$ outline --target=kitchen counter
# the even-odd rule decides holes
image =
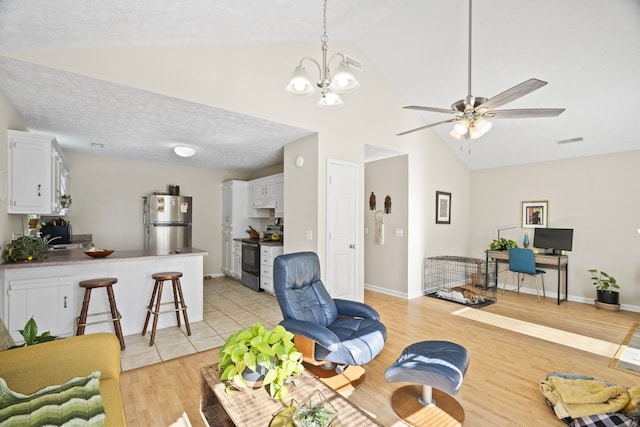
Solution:
[[[105,277],[113,277],[119,280],[113,287],[119,312],[122,316],[121,325],[125,336],[141,333],[154,284],[152,273],[174,271],[182,272],[181,284],[190,322],[194,323],[203,320],[203,258],[208,252],[191,247],[176,254],[151,250],[117,250],[106,258],[92,258],[84,254],[84,249],[74,249],[49,252],[47,260],[0,264],[0,316],[16,342],[21,342],[22,338],[17,331],[23,328],[27,320],[33,315],[41,331],[49,330],[55,336],[70,336],[75,334],[76,322],[82,305],[84,289],[79,287],[79,281]],[[107,312],[109,305],[107,295],[103,290],[93,290],[91,298],[90,312]],[[158,329],[177,325],[175,316],[168,313],[158,317]],[[113,332],[113,326],[110,322],[87,326],[86,333],[101,332]],[[172,287],[164,285],[163,302],[172,301]]]
[[[283,246],[283,244],[282,240],[260,239],[239,238],[235,238],[234,240],[243,242],[259,244],[259,245],[272,246]]]
[[[117,262],[126,261],[134,261],[144,259],[159,259],[171,257],[206,256],[208,252],[195,248],[183,248],[182,250],[169,253],[167,251],[145,250],[132,250],[116,251],[107,257],[101,258],[94,258],[89,256],[84,253],[85,249],[74,249],[50,251],[47,258],[43,260],[26,262],[7,262],[0,264],[0,269],[10,269],[42,267],[61,266],[80,263],[84,264]]]

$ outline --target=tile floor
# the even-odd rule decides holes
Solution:
[[[157,330],[154,346],[149,346],[150,332],[143,336],[138,334],[125,336],[126,348],[121,354],[122,371],[125,371],[221,346],[231,333],[239,329],[248,327],[259,320],[266,327],[272,328],[282,320],[282,315],[275,297],[263,292],[256,292],[243,286],[240,282],[224,277],[218,277],[203,281],[204,293],[203,320],[190,323],[192,335],[187,337],[185,328],[171,327]]]

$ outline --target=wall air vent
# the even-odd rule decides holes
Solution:
[[[557,141],[557,144],[561,145],[564,144],[579,142],[584,140],[584,138],[582,137],[577,137],[575,138],[574,138],[562,140]]]

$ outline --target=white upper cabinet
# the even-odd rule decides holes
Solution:
[[[60,205],[60,196],[68,192],[68,172],[64,157],[54,137],[18,131],[8,130],[8,174],[7,178],[8,190],[8,213],[27,214],[65,214]]]
[[[256,209],[275,209],[275,217],[282,217],[284,212],[284,193],[284,174],[279,174],[257,179],[250,182],[253,188],[252,206]]]

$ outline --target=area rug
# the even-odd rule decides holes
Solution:
[[[634,323],[629,332],[623,341],[611,362],[610,367],[628,371],[640,375],[640,323]]]
[[[525,335],[595,354],[611,358],[615,355],[620,345],[612,343],[557,329],[535,324],[504,316],[468,307],[453,312],[452,314],[465,318]]]

